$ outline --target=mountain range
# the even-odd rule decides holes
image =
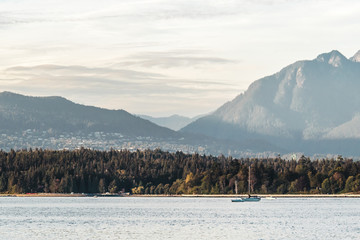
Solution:
[[[0,93],[0,149],[37,147],[60,148],[76,148],[82,146],[96,148],[102,145],[100,149],[117,148],[161,148],[165,150],[219,154],[238,156],[246,156],[246,154],[266,153],[283,154],[295,152],[307,154],[341,154],[347,156],[360,156],[360,93],[360,51],[348,59],[337,50],[321,54],[314,59],[295,62],[276,73],[253,82],[246,91],[208,115],[195,119],[186,118],[176,115],[166,118],[155,118],[148,116],[139,117],[122,110],[111,110],[77,104],[61,97],[33,97],[7,92]]]
[[[257,139],[269,142],[290,151],[313,153],[319,152],[326,153],[360,154],[359,145],[360,141],[360,96],[359,92],[360,86],[360,50],[352,58],[348,59],[338,51],[334,50],[320,55],[313,60],[299,61],[284,68],[279,72],[253,82],[246,91],[217,109],[214,113],[199,119],[185,127],[180,131],[197,133],[224,139],[240,140],[244,141]]]
[[[151,149],[160,148],[164,150],[171,151],[195,152],[219,155],[223,152],[228,152],[228,148],[236,149],[231,142],[217,140],[213,138],[175,131],[155,124],[150,121],[131,114],[123,110],[111,110],[78,104],[61,97],[38,97],[26,96],[10,92],[0,92],[0,149],[4,150],[30,148],[71,149],[83,147],[102,150],[117,149]]]

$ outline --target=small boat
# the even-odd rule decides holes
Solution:
[[[251,196],[249,197],[243,198],[233,199],[230,201],[235,202],[257,202],[261,200],[261,198],[257,196]]]
[[[250,196],[246,198],[242,198],[243,201],[246,202],[256,202],[261,200],[261,198],[257,196]]]
[[[249,165],[249,172],[248,189],[248,197],[246,197],[235,199],[230,200],[233,202],[257,202],[261,200],[261,198],[257,196],[251,196],[250,191],[251,187],[250,182],[251,184],[251,168]],[[237,187],[236,185],[236,189],[237,191]]]

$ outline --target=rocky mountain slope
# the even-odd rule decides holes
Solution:
[[[211,115],[201,118],[181,130],[185,132],[194,132],[226,139],[242,140],[251,139],[261,139],[285,147],[291,151],[307,151],[309,146],[312,146],[314,142],[331,146],[338,140],[355,140],[360,139],[360,133],[356,129],[360,129],[360,96],[359,92],[360,86],[360,51],[349,60],[339,52],[335,50],[320,55],[313,60],[299,61],[286,67],[276,74],[260,79],[251,84],[248,89],[233,100],[223,105]],[[327,151],[326,146],[322,151]]]

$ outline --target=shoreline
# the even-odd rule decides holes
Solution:
[[[360,194],[255,194],[252,196],[257,196],[261,198],[360,198]],[[249,195],[245,194],[237,195],[233,194],[227,195],[195,195],[185,194],[181,196],[184,197],[212,197],[217,198],[215,197],[224,198],[235,198],[246,197]]]
[[[0,197],[135,197],[133,198],[140,197],[171,197],[194,198],[235,198],[246,197],[248,194],[242,194],[238,195],[232,194],[193,194],[171,195],[147,195],[143,194],[139,195],[132,195],[110,194],[111,195],[104,194],[100,194],[66,193],[28,193],[26,194],[0,194]],[[360,198],[360,194],[257,194],[255,195],[264,198],[322,198]]]

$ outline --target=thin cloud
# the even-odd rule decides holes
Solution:
[[[200,54],[196,54],[196,51],[193,52],[189,51],[181,51],[177,52],[151,52],[143,53],[128,57],[130,61],[125,61],[118,64],[118,66],[137,66],[149,68],[154,67],[164,68],[185,67],[192,67],[207,64],[223,64],[236,63],[236,61],[218,57],[213,57],[205,56]]]
[[[125,20],[126,23],[130,18],[133,21],[156,21],[180,19],[208,19],[241,13],[241,8],[234,9],[226,4],[216,4],[205,1],[196,2],[192,1],[188,1],[170,2],[162,0],[158,0],[146,5],[141,1],[122,2],[116,1],[108,1],[106,5],[93,1],[79,1],[75,3],[71,1],[60,3],[42,3],[34,1],[30,5],[25,2],[21,4],[10,6],[3,5],[4,11],[0,12],[0,25],[59,22],[105,21],[115,21],[117,22]]]
[[[230,84],[220,82],[203,80],[204,81],[197,80],[175,79],[171,77],[156,73],[107,68],[93,68],[81,66],[42,65],[30,67],[19,66],[9,68],[3,71],[1,75],[7,77],[0,80],[0,85],[4,86],[19,85],[15,87],[23,87],[47,89],[74,89],[86,92],[111,93],[138,95],[164,94],[171,98],[175,93],[184,94],[205,94],[210,91],[218,91],[220,88],[223,92],[234,91],[233,86]],[[10,80],[13,83],[9,84]]]
[[[71,75],[76,76],[101,76],[106,75],[109,79],[113,78],[128,79],[132,80],[137,79],[146,79],[161,78],[165,77],[164,75],[155,73],[137,71],[120,69],[104,68],[94,68],[76,65],[65,66],[59,65],[45,64],[47,65],[41,65],[30,67],[19,66],[15,67],[8,68],[4,71],[7,73],[18,74],[22,75],[27,74],[43,74],[57,76],[67,76]]]

